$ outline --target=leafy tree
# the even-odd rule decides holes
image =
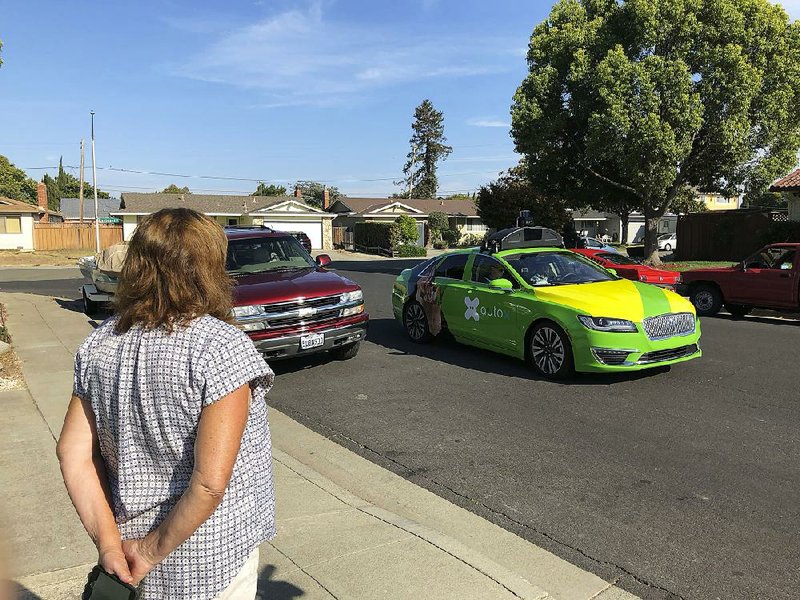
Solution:
[[[342,195],[336,187],[326,185],[319,182],[306,180],[302,180],[295,183],[296,187],[300,189],[303,201],[308,204],[320,208],[323,206],[324,191],[327,189],[331,203]]]
[[[417,226],[417,221],[412,217],[405,215],[401,215],[394,221],[399,227],[400,242],[404,244],[412,244],[416,242],[419,236]]]
[[[491,229],[501,229],[514,226],[521,210],[531,210],[535,224],[561,231],[570,218],[566,210],[566,202],[557,198],[547,197],[536,191],[532,184],[524,176],[525,166],[522,164],[500,175],[497,181],[482,186],[479,191],[476,202],[478,213],[482,221]]]
[[[441,231],[445,230],[449,228],[449,219],[446,213],[435,211],[428,214],[428,225],[431,230],[437,231]]]
[[[444,160],[452,151],[452,147],[445,145],[446,139],[444,135],[443,113],[436,110],[430,100],[426,99],[416,108],[412,128],[413,132],[410,140],[411,150],[407,155],[407,161],[403,169],[404,179],[394,184],[403,185],[407,192],[404,197],[411,195],[420,198],[435,198],[438,187],[438,180],[436,174],[438,160]]]
[[[593,198],[605,196],[612,190],[629,194],[646,219],[645,258],[659,263],[656,247],[657,222],[690,187],[731,194],[761,188],[794,165],[800,140],[800,22],[790,23],[784,9],[765,0],[561,0],[553,6],[549,18],[534,29],[528,51],[529,74],[517,90],[512,108],[512,134],[518,151],[528,158],[528,174],[533,184],[544,193],[564,197],[576,205],[591,205]]]
[[[25,172],[9,161],[7,157],[0,155],[0,196],[2,196],[27,202],[33,204],[37,204],[37,185],[35,181],[27,176]]]
[[[475,200],[475,193],[470,194],[464,193],[451,194],[453,195],[446,196],[446,199],[453,200]]]
[[[250,196],[285,196],[287,191],[285,187],[271,184],[268,185],[260,181],[255,191]]]
[[[178,187],[176,184],[172,183],[164,189],[161,193],[172,194],[191,194],[190,190],[189,190],[188,186],[182,187]]]
[[[782,209],[787,208],[788,204],[786,197],[779,193],[771,192],[766,191],[761,195],[749,198],[745,198],[745,206],[749,208]]]
[[[55,178],[45,174],[42,181],[47,187],[48,203],[48,207],[52,210],[60,210],[61,198],[75,198],[79,197],[80,191],[80,182],[78,178],[64,170],[63,165],[63,160],[60,158],[58,174]],[[94,192],[94,188],[86,182],[84,182],[84,198],[89,200],[93,198]],[[110,198],[109,194],[101,190],[98,190],[98,198]]]

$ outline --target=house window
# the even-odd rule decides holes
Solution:
[[[239,219],[237,218],[228,218],[227,221],[227,225],[230,226],[238,226],[239,224]]]
[[[21,217],[16,215],[12,216],[6,216],[0,217],[0,233],[21,233]]]
[[[716,204],[729,204],[730,202],[728,198],[725,198],[721,196],[716,196]]]
[[[466,232],[485,232],[487,229],[485,225],[480,221],[476,219],[468,219],[466,222]]]

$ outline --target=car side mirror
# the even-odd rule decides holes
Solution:
[[[513,283],[509,280],[505,278],[500,278],[492,280],[488,284],[490,288],[505,291],[509,291],[513,290]]]
[[[329,255],[325,254],[321,254],[316,257],[315,261],[318,267],[324,267],[332,263],[332,261]]]

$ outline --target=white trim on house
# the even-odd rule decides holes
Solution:
[[[409,211],[413,216],[417,217],[428,216],[423,214],[421,211],[398,201],[380,207],[379,208],[368,213],[363,213],[363,216],[376,215],[388,212],[391,214],[404,214],[402,213],[397,213],[389,210],[395,208],[400,207]]]
[[[296,200],[289,200],[272,205],[251,212],[248,214],[278,213],[282,212],[295,214],[302,212],[312,214],[324,215],[329,213],[321,209]]]

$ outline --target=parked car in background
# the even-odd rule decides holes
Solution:
[[[298,240],[305,250],[310,253],[312,249],[312,245],[311,241],[309,237],[305,232],[299,231],[294,231],[290,232],[287,232],[297,240]]]
[[[529,361],[539,374],[551,379],[562,379],[574,371],[589,372],[633,371],[683,362],[701,356],[699,323],[691,303],[670,291],[636,281],[621,279],[583,256],[562,248],[560,236],[553,244],[541,236],[537,239],[533,230],[544,228],[525,228],[499,231],[488,238],[484,247],[452,252],[431,259],[401,273],[394,282],[392,293],[393,313],[414,343],[428,342],[442,331],[448,331],[457,341]]]
[[[688,296],[700,316],[711,316],[717,314],[723,306],[735,317],[743,317],[756,307],[791,312],[800,311],[800,243],[769,244],[734,267],[701,269],[682,272],[679,292]]]
[[[235,281],[233,314],[237,323],[251,338],[260,352],[270,359],[279,359],[320,352],[330,352],[336,359],[349,359],[357,354],[361,342],[366,336],[368,321],[361,288],[350,280],[324,268],[331,260],[326,254],[318,255],[315,261],[292,235],[262,227],[225,228],[228,242],[227,271]]]
[[[574,252],[581,254],[608,269],[612,269],[620,276],[630,280],[653,284],[673,290],[678,283],[680,275],[678,272],[654,268],[643,264],[637,260],[621,254],[592,249],[575,249]]]
[[[677,234],[675,233],[661,234],[657,239],[658,247],[659,250],[669,252],[675,250],[677,247]]]
[[[601,250],[605,252],[616,253],[620,252],[614,247],[607,244],[596,238],[585,236],[580,238],[579,239],[579,248],[582,248],[594,250]]]

